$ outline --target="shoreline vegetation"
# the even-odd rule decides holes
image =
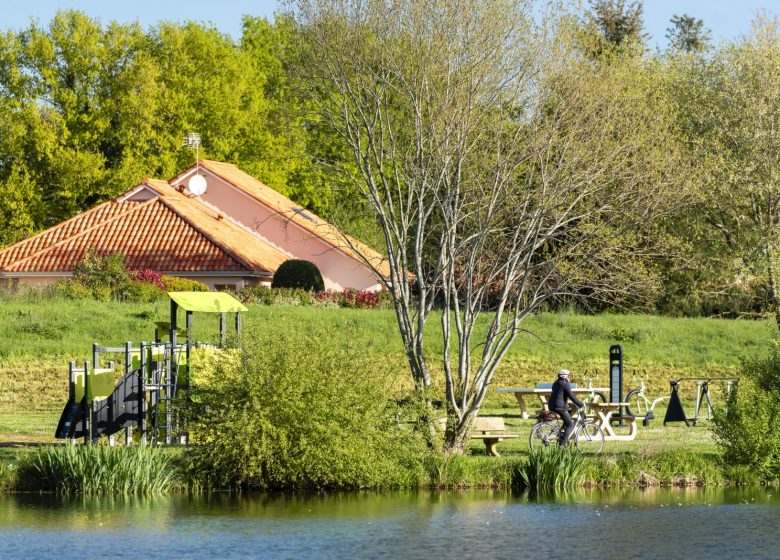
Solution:
[[[425,448],[412,429],[400,429],[393,403],[410,394],[408,375],[390,310],[316,309],[293,306],[250,304],[240,358],[202,365],[220,382],[203,389],[201,396],[214,414],[194,421],[193,445],[188,448],[119,448],[52,445],[55,422],[67,397],[66,366],[69,359],[85,359],[92,341],[108,344],[149,339],[154,321],[165,319],[166,305],[130,303],[5,297],[0,312],[0,354],[4,361],[0,389],[0,489],[7,492],[40,491],[67,494],[198,492],[221,489],[280,490],[431,488],[527,488],[715,486],[770,483],[775,479],[744,466],[725,463],[709,427],[662,426],[663,409],[633,442],[609,442],[601,456],[581,456],[563,473],[559,461],[529,456],[527,436],[534,421],[521,419],[513,396],[491,392],[481,415],[503,417],[509,430],[521,436],[498,445],[503,457],[486,457],[480,440],[472,440],[463,457]],[[569,311],[536,315],[528,325],[537,337],[517,342],[494,380],[493,387],[530,386],[547,381],[558,367],[569,366],[583,385],[592,378],[595,386],[606,384],[607,350],[612,343],[622,343],[626,359],[625,390],[634,386],[633,370],[646,377],[650,396],[668,394],[668,381],[697,373],[737,372],[743,359],[769,346],[772,336],[768,321],[677,319],[639,315],[580,315]],[[165,475],[165,483],[136,473],[156,469]],[[682,395],[687,410],[693,410],[693,391]],[[716,405],[723,400],[714,387]]]
[[[417,481],[407,484],[378,484],[366,487],[278,487],[274,488],[206,487],[197,482],[181,460],[181,451],[149,446],[128,447],[47,445],[35,450],[25,450],[11,454],[6,452],[0,474],[0,491],[5,493],[34,492],[67,495],[152,495],[159,494],[257,491],[394,490],[398,489],[429,490],[506,489],[549,492],[577,489],[619,489],[722,487],[753,485],[767,486],[777,484],[777,480],[763,479],[745,469],[725,467],[719,454],[677,451],[642,456],[628,453],[607,453],[597,456],[584,456],[574,452],[552,449],[534,453],[537,459],[535,465],[529,456],[501,457],[460,456],[444,457],[431,455],[426,461]],[[570,459],[562,467],[560,456]]]

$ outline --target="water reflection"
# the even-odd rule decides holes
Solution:
[[[561,540],[559,553],[584,558],[724,557],[776,558],[780,537],[775,528],[780,518],[780,492],[775,488],[742,487],[738,488],[617,490],[588,489],[555,496],[499,491],[363,492],[243,495],[213,494],[204,496],[65,498],[26,494],[0,497],[0,557],[56,556],[61,559],[83,557],[84,542],[105,556],[136,558],[291,557],[341,558],[345,556],[380,558],[431,558],[452,556],[472,558],[552,555],[552,542]]]

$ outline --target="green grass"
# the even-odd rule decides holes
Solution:
[[[491,388],[532,385],[551,381],[555,371],[563,366],[573,371],[581,384],[590,376],[597,385],[607,385],[608,346],[619,342],[624,348],[626,390],[636,385],[631,370],[646,371],[649,376],[648,396],[654,397],[669,393],[669,380],[687,376],[724,374],[734,375],[743,356],[764,352],[776,329],[770,321],[678,319],[640,315],[612,315],[587,316],[570,313],[545,313],[532,318],[525,326],[533,335],[521,334],[495,375]],[[168,303],[143,304],[45,299],[30,295],[2,300],[0,307],[0,444],[50,442],[67,394],[67,361],[90,359],[92,341],[113,346],[153,340],[155,320],[168,320]],[[606,442],[604,459],[585,461],[585,479],[595,484],[611,478],[626,482],[647,479],[648,483],[669,483],[689,480],[722,480],[723,473],[706,470],[717,467],[716,448],[707,427],[687,428],[681,423],[662,428],[663,408],[659,407],[650,428],[640,428],[638,437],[632,442]],[[400,385],[409,382],[408,368],[400,344],[393,311],[307,308],[251,305],[244,317],[244,328],[253,332],[307,331],[327,329],[335,346],[343,342],[343,333],[350,332],[371,359],[397,371]],[[512,396],[490,391],[481,415],[504,416],[508,428],[522,436],[499,444],[503,458],[484,457],[484,446],[478,441],[469,442],[469,455],[429,465],[429,486],[511,485],[512,470],[527,457],[531,421],[520,419],[518,405]],[[431,316],[426,341],[437,387],[443,387],[438,360],[443,355],[437,315]],[[218,330],[218,317],[195,315],[195,338],[214,341]],[[686,410],[692,414],[694,393],[692,385],[681,392]],[[0,487],[16,476],[1,463]],[[7,464],[28,450],[12,449]],[[711,387],[717,404],[718,386]]]
[[[525,325],[534,335],[520,335],[496,373],[491,386],[532,386],[540,382],[549,382],[556,369],[567,366],[583,384],[588,376],[598,385],[606,385],[608,347],[618,341],[624,347],[626,389],[638,383],[630,372],[646,370],[650,378],[648,395],[669,394],[669,380],[692,375],[734,374],[742,356],[762,352],[774,332],[771,322],[703,319],[677,319],[639,315],[610,315],[588,316],[569,313],[548,313],[535,316]],[[91,359],[91,342],[120,347],[126,340],[136,343],[153,340],[155,320],[166,320],[169,311],[166,302],[150,304],[43,299],[30,296],[6,299],[0,307],[0,434],[34,435],[42,432],[38,426],[59,413],[67,394],[67,361]],[[350,330],[369,356],[398,370],[401,382],[409,380],[408,370],[397,333],[394,312],[381,310],[324,309],[253,305],[245,315],[244,329],[257,332],[268,332],[327,328],[333,335],[333,344],[339,344],[340,333]],[[432,316],[427,336],[429,359],[437,385],[442,386],[438,361],[442,354],[438,317]],[[213,341],[218,329],[217,317],[198,315],[195,319],[195,338]],[[516,406],[512,396],[490,392],[487,407],[512,409]],[[691,409],[693,392],[683,396]]]

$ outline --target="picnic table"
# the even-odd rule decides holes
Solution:
[[[594,415],[594,419],[598,424],[605,437],[605,441],[629,441],[635,439],[638,431],[638,427],[636,421],[636,417],[627,415],[619,416],[615,416],[615,413],[620,411],[620,408],[628,406],[628,403],[616,403],[594,402],[590,404],[590,408]],[[612,422],[616,420],[622,420],[627,423],[629,430],[628,434],[617,434],[613,429]]]
[[[526,396],[535,396],[539,399],[544,410],[549,410],[548,405],[548,400],[551,394],[551,385],[534,388],[501,388],[496,391],[500,393],[512,393],[515,397],[521,409],[521,416],[524,420],[530,417],[525,399]],[[597,387],[592,388],[582,387],[572,387],[572,392],[576,395],[588,395],[592,391],[595,393],[609,394],[609,388]]]

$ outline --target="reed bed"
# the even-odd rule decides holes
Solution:
[[[584,456],[576,452],[555,446],[531,450],[526,460],[519,464],[517,471],[517,480],[521,486],[533,491],[544,491],[544,492],[565,490],[577,487],[583,478]]]
[[[120,447],[55,445],[43,447],[33,454],[27,465],[32,479],[37,480],[41,490],[50,491],[65,495],[81,494],[86,495],[117,494],[134,495],[162,494],[171,490],[178,484],[177,473],[170,459],[161,449],[150,446]]]

